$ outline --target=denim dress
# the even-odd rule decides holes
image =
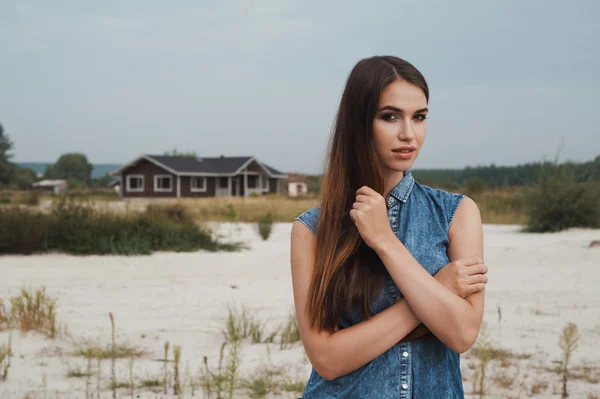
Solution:
[[[459,354],[450,349],[432,333],[421,339],[398,343],[369,363],[350,373],[330,381],[324,380],[313,367],[303,395],[303,399],[349,398],[370,398],[385,399],[389,398],[440,399],[464,398]],[[449,227],[458,206],[464,195],[430,187],[416,182],[410,171],[405,171],[402,179],[387,197],[388,217],[393,232],[419,263],[432,275],[449,262],[447,253]],[[402,293],[388,274],[384,288],[371,304],[371,309],[376,315],[404,297]],[[320,210],[317,206],[303,213],[295,219],[306,225],[315,234]],[[346,328],[358,323],[363,319],[357,312],[342,317],[341,327]]]

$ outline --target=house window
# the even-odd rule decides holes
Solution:
[[[157,192],[171,192],[173,188],[172,177],[171,175],[155,175],[154,178],[154,191]]]
[[[206,185],[207,187],[206,181],[206,177],[191,177],[191,191],[194,192],[206,192]]]
[[[266,191],[270,190],[269,189],[269,178],[266,176],[261,176],[262,180],[262,189]]]
[[[258,188],[258,176],[256,175],[248,175],[247,178],[247,186],[249,189],[253,189]]]
[[[128,192],[143,192],[144,190],[144,176],[142,175],[127,175],[126,182],[126,188]]]

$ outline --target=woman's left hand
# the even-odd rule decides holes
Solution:
[[[354,202],[352,210],[350,210],[350,216],[357,227],[361,236],[368,246],[377,252],[391,239],[395,237],[388,220],[386,203],[384,198],[379,193],[367,186],[362,186],[356,193],[356,202]]]

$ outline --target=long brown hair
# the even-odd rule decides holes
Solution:
[[[385,187],[383,166],[377,156],[372,140],[373,123],[381,94],[385,87],[396,80],[401,79],[420,87],[429,100],[428,86],[423,76],[413,65],[402,59],[390,56],[377,56],[358,61],[349,75],[341,100],[330,139],[325,171],[321,185],[321,203],[316,233],[317,237],[316,261],[309,292],[307,309],[312,325],[322,330],[335,331],[339,325],[341,316],[351,309],[358,309],[365,319],[372,316],[369,305],[379,290],[387,272],[379,257],[364,242],[349,216],[349,212],[355,200],[355,191],[365,184],[383,195]]]

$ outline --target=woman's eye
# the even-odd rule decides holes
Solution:
[[[384,114],[382,117],[383,120],[387,121],[391,121],[397,119],[397,116],[394,114]]]
[[[424,114],[418,114],[414,116],[416,117],[415,118],[420,121],[425,121],[423,120],[428,119],[426,115]]]

